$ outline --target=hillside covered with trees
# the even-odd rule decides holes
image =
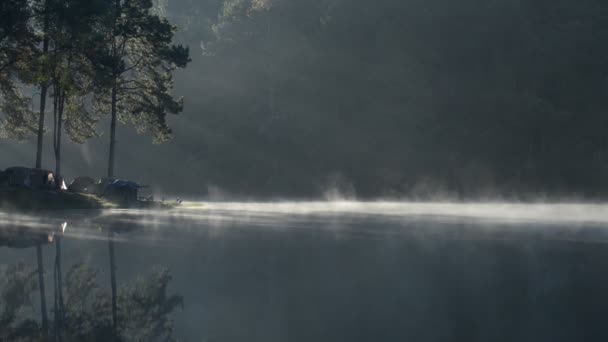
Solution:
[[[192,47],[188,71],[176,73],[175,93],[185,97],[184,115],[168,121],[175,138],[164,146],[146,146],[147,140],[130,135],[118,144],[119,175],[142,177],[166,191],[191,194],[222,193],[255,197],[317,197],[331,189],[361,197],[445,195],[454,199],[503,196],[523,197],[536,195],[606,197],[608,156],[606,104],[608,5],[601,1],[513,1],[381,0],[376,2],[335,0],[162,0],[154,3],[154,9],[178,27],[174,40]],[[102,137],[90,141],[90,154],[106,156],[107,125]],[[92,161],[86,170],[97,170],[101,164]],[[82,170],[73,161],[71,170]],[[76,147],[74,161],[81,157]],[[134,120],[119,116],[126,123]]]

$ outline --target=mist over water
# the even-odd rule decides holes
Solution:
[[[524,223],[557,224],[571,223],[586,224],[608,224],[608,204],[588,204],[566,203],[555,204],[547,203],[510,203],[506,202],[482,203],[426,202],[387,202],[381,201],[369,202],[343,201],[325,202],[318,202],[243,202],[224,203],[212,202],[207,203],[185,202],[182,208],[185,212],[189,210],[195,211],[201,209],[211,213],[218,212],[256,215],[275,215],[279,217],[309,215],[315,216],[332,215],[356,215],[367,216],[371,215],[434,220],[451,219],[459,219],[465,222],[478,220],[499,223]]]
[[[379,201],[370,202],[348,201],[335,201],[297,202],[284,201],[280,202],[184,202],[174,209],[151,211],[147,210],[125,209],[90,211],[66,211],[31,215],[0,212],[0,226],[16,226],[37,230],[55,230],[65,222],[69,224],[63,233],[69,236],[90,237],[96,236],[96,231],[105,226],[122,227],[127,231],[142,229],[151,234],[160,233],[168,229],[172,232],[183,230],[190,231],[199,229],[239,226],[254,226],[260,228],[278,228],[286,230],[308,226],[312,223],[324,224],[331,223],[327,229],[357,220],[376,219],[398,223],[425,222],[448,224],[492,225],[511,226],[511,230],[523,227],[568,227],[573,231],[583,227],[603,228],[608,227],[608,204],[568,203],[517,203],[499,202],[477,203],[437,202],[401,202]]]
[[[573,203],[489,203],[353,201],[315,202],[186,202],[172,210],[132,210],[70,211],[31,215],[0,212],[0,224],[6,237],[17,230],[39,233],[46,240],[48,236],[62,236],[64,267],[83,261],[97,269],[101,288],[108,289],[109,276],[107,248],[108,230],[114,231],[118,282],[125,285],[158,265],[166,266],[174,276],[169,291],[184,296],[184,307],[172,314],[175,324],[175,336],[187,341],[372,341],[414,340],[420,341],[542,341],[603,340],[608,337],[601,318],[608,314],[608,297],[603,288],[608,281],[608,205]],[[1,248],[0,257],[8,263],[20,260],[35,264],[35,254],[32,248]],[[46,268],[51,270],[54,251],[51,241],[44,249]]]

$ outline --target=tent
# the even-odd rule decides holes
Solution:
[[[5,170],[0,176],[0,186],[21,187],[25,187],[37,190],[49,190],[55,188],[55,176],[53,172],[47,170],[22,167],[12,167]]]

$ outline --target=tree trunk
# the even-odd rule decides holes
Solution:
[[[108,234],[108,243],[110,262],[111,289],[112,311],[113,331],[115,336],[117,336],[117,300],[116,277],[116,270],[114,249],[113,232],[110,227]],[[116,134],[117,106],[117,87],[115,83],[112,89],[111,108],[111,119],[110,142],[110,148],[107,175],[109,179],[114,177]]]
[[[45,113],[46,97],[48,88],[46,84],[41,85],[40,100],[40,107],[38,127],[37,138],[37,150],[35,167],[38,169],[42,169],[42,155],[43,141],[44,129]]]
[[[37,255],[38,277],[40,297],[42,334],[44,338],[48,338],[48,321],[46,303],[44,275],[44,269],[41,244],[37,244],[36,249]],[[40,105],[37,140],[36,168],[40,169],[42,166],[42,153],[44,129],[45,115],[46,99],[48,87],[47,83],[44,81],[41,85],[40,100]],[[49,22],[48,9],[48,1],[45,1],[44,35],[43,46],[43,52],[44,54],[48,53],[49,44],[49,40],[47,35]]]
[[[46,303],[45,289],[44,274],[44,268],[42,256],[42,248],[41,244],[37,244],[36,247],[37,256],[38,272],[38,276],[40,296],[41,305],[42,327],[42,333],[44,337],[48,337],[48,321]]]
[[[108,178],[114,178],[115,159],[116,137],[117,105],[117,80],[117,74],[114,74],[113,84],[111,94],[111,116],[110,139],[110,144],[108,166],[107,174]],[[108,236],[108,244],[110,263],[112,313],[113,333],[115,340],[118,336],[117,299],[116,270],[114,247],[113,232],[112,227],[109,227]],[[114,24],[116,30],[116,24],[121,14],[121,0],[115,0],[115,20]],[[112,45],[112,52],[114,56],[118,56],[118,53],[116,43],[116,32],[115,30]]]
[[[62,129],[64,102],[65,92],[60,89],[62,88],[56,85],[55,92],[54,117],[54,139],[55,165],[55,174],[57,182],[61,182],[61,151]],[[56,184],[60,187],[62,184]]]
[[[46,99],[48,88],[46,81],[41,83],[40,102],[40,106],[38,127],[37,138],[37,147],[36,164],[36,168],[41,169],[43,140],[44,131],[45,113]],[[47,34],[48,30],[49,23],[48,6],[48,1],[45,1],[45,6],[44,29],[43,50],[43,54],[47,54],[49,46],[49,39]]]
[[[115,84],[112,89],[111,108],[111,116],[110,139],[110,145],[108,167],[107,174],[108,178],[112,178],[114,175],[115,155],[115,151],[116,139],[115,141],[116,134],[117,106],[117,87]]]

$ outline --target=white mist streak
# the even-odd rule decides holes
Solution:
[[[168,244],[172,231],[191,231],[206,230],[220,235],[223,228],[256,229],[277,229],[281,230],[314,228],[329,229],[340,227],[355,233],[362,228],[349,227],[351,223],[360,223],[367,219],[396,223],[394,233],[425,222],[445,223],[497,225],[511,225],[516,228],[534,225],[560,227],[568,230],[591,226],[598,228],[608,227],[608,204],[588,204],[566,203],[554,204],[492,203],[386,202],[335,201],[331,202],[185,202],[179,207],[169,210],[135,210],[127,209],[117,210],[56,212],[47,216],[6,213],[0,212],[0,235],[22,230],[62,233],[62,222],[68,222],[69,227],[64,235],[79,239],[106,240],[108,229],[117,232],[116,241],[139,240],[153,241],[163,235],[162,240]],[[378,225],[374,224],[363,231],[372,233]],[[164,234],[139,234],[144,232],[150,233],[158,232]],[[388,230],[377,233],[387,234]],[[425,225],[430,229],[434,226]],[[136,231],[140,233],[129,234]]]
[[[453,203],[431,202],[369,202],[340,201],[336,202],[303,202],[243,203],[235,202],[227,203],[217,202],[205,203],[189,202],[184,204],[178,211],[184,213],[190,211],[202,216],[215,212],[221,212],[244,216],[253,215],[286,216],[300,215],[309,216],[347,216],[351,215],[366,216],[389,216],[395,218],[413,218],[419,220],[455,220],[523,224],[527,223],[540,224],[608,224],[608,204],[582,204],[572,203],[546,204],[536,203],[532,204],[520,203]]]

